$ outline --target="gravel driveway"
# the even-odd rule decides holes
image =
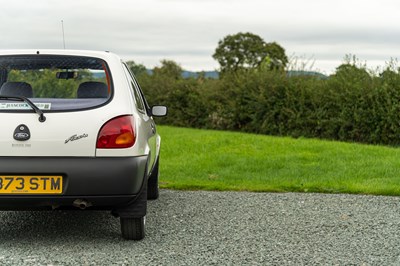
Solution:
[[[400,206],[398,197],[380,197],[370,196],[282,193],[210,192],[189,192],[162,190],[159,200],[150,202],[147,220],[147,237],[141,242],[124,241],[120,237],[119,221],[105,212],[84,212],[80,211],[66,212],[0,212],[0,265],[185,265],[400,265]]]

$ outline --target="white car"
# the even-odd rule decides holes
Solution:
[[[166,115],[168,109],[164,106],[154,106],[150,108],[134,76],[117,55],[107,52],[61,50],[13,50],[0,52],[0,210],[65,209],[111,210],[112,214],[120,218],[122,236],[126,239],[141,240],[145,234],[145,220],[147,199],[156,199],[158,195],[158,167],[160,148],[160,137],[157,133],[153,117]]]

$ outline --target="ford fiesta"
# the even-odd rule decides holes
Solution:
[[[113,215],[120,218],[122,237],[126,239],[139,240],[145,236],[145,222],[147,199],[156,199],[158,195],[158,180],[160,141],[153,118],[167,115],[166,106],[149,106],[134,76],[118,56],[108,52],[53,50],[26,50],[22,51],[0,51],[0,210],[67,209],[110,210]]]

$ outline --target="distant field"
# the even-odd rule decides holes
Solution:
[[[385,147],[316,140],[312,139],[297,139],[238,133],[159,126],[158,129],[162,137],[162,146],[160,166],[160,187],[174,189],[205,190],[219,190],[289,192],[354,193],[384,195],[400,195],[400,149]]]

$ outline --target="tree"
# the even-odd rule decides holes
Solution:
[[[132,59],[132,61],[127,61],[126,63],[128,67],[132,72],[135,76],[137,76],[143,73],[146,73],[147,69],[146,68],[143,64],[139,64],[135,63]]]
[[[269,69],[283,69],[286,65],[288,61],[284,48],[275,42],[267,43],[259,36],[248,32],[246,33],[238,33],[234,35],[229,35],[220,40],[213,56],[213,58],[217,60],[220,65],[222,73],[232,71],[236,71],[239,69],[245,69],[254,68],[260,66],[262,62],[268,62],[269,66]]]
[[[273,43],[266,43],[265,46],[265,50],[267,54],[267,56],[271,61],[270,65],[270,69],[284,69],[288,62],[288,59],[285,53],[285,49],[277,43],[275,42],[271,42]]]
[[[362,64],[359,60],[355,55],[346,55],[342,64],[336,68],[336,72],[332,76],[333,79],[336,79],[350,86],[354,87],[356,83],[363,82],[368,85],[372,79],[371,75],[368,73],[367,69],[366,64]],[[364,87],[362,86],[355,86],[358,87]]]
[[[163,75],[177,80],[182,78],[182,74],[183,70],[181,66],[174,61],[170,60],[165,60],[165,59],[160,61],[161,63],[161,67],[155,67],[154,70],[153,69],[155,75]]]

